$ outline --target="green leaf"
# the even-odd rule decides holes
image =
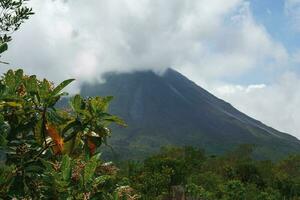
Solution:
[[[115,200],[119,200],[118,192],[116,190],[114,193],[113,199]]]
[[[96,186],[100,184],[102,184],[106,182],[112,178],[111,176],[107,175],[103,175],[101,176],[100,176],[96,178],[95,177],[94,184]]]
[[[58,93],[68,85],[76,79],[69,79],[67,80],[66,80],[61,83],[55,88],[54,89],[51,94],[53,96],[57,95]]]
[[[46,106],[53,108],[58,101],[59,101],[60,97],[61,96],[52,96],[52,98],[49,98],[48,101],[48,105]]]
[[[79,112],[81,110],[83,102],[83,100],[79,94],[76,95],[72,98],[71,98],[70,102],[71,106],[74,111]]]
[[[5,85],[12,91],[10,92],[14,92],[15,90],[16,85],[16,81],[15,77],[14,72],[13,70],[8,70],[6,74],[4,76]]]
[[[114,97],[112,96],[105,96],[107,97],[103,97],[104,102],[109,103],[113,100]]]
[[[125,126],[127,126],[125,122],[120,118],[116,116],[112,115],[110,116],[108,116],[103,119],[106,121],[113,122],[121,126],[127,127]]]
[[[67,124],[66,125],[63,129],[62,132],[63,136],[66,137],[65,133],[66,134],[69,130],[75,129],[80,125],[78,121],[76,120],[72,120],[74,121],[71,121]],[[68,135],[67,138],[65,138],[65,142],[69,140],[70,139]],[[71,137],[73,137],[72,135]]]
[[[76,135],[78,135],[78,131],[77,133],[73,135],[73,134],[69,136],[74,136],[71,138],[66,138],[69,140],[65,141],[64,139],[64,146],[63,153],[67,154],[68,155],[72,155],[72,154],[77,147],[78,149],[78,147],[81,143],[81,138]]]
[[[60,115],[62,114],[56,111],[58,110],[54,109],[51,109],[50,111],[50,108],[47,114],[47,118],[52,122],[59,124],[63,124],[67,122],[67,118],[66,120],[63,115]]]
[[[61,167],[62,175],[63,179],[66,180],[66,181],[70,179],[71,175],[71,161],[69,156],[68,155],[64,155],[62,159]]]
[[[96,155],[92,157],[88,162],[85,167],[84,172],[84,176],[85,184],[89,183],[92,179],[94,175],[97,165],[98,165],[99,155]]]
[[[24,73],[22,69],[19,69],[15,71],[15,75],[17,80],[19,81],[23,79],[24,75]]]
[[[5,102],[5,104],[11,107],[22,107],[22,105],[16,102]]]
[[[8,47],[7,43],[1,43],[0,46],[0,54],[1,54],[7,50],[8,48]]]
[[[44,98],[49,97],[50,90],[51,88],[51,84],[48,80],[44,79],[43,80],[39,85],[38,92],[41,99],[46,99]]]

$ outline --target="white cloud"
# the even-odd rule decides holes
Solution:
[[[273,84],[267,85],[262,84],[258,85],[243,86],[237,85],[225,85],[213,88],[211,91],[221,98],[233,104],[236,108],[265,123],[277,129],[294,135],[300,139],[300,115],[299,111],[300,103],[300,77],[290,71],[281,76],[277,82]]]
[[[68,1],[32,0],[36,14],[15,36],[7,58],[13,65],[25,67],[30,73],[37,73],[42,76],[46,76],[57,81],[71,76],[81,80],[89,80],[98,79],[100,74],[111,70],[124,71],[146,69],[160,70],[170,66],[198,77],[193,78],[205,77],[209,79],[227,76],[238,76],[257,66],[265,67],[278,66],[285,62],[288,56],[284,47],[272,39],[263,26],[255,22],[248,4],[245,0],[166,0],[162,1],[154,0],[91,0],[87,3],[81,0]]]
[[[245,93],[247,94],[260,89],[263,89],[267,86],[264,84],[258,84],[256,85],[249,85],[245,86],[239,85],[224,85],[220,86],[215,89],[217,94],[221,95],[222,96],[228,96],[233,95],[240,92]]]

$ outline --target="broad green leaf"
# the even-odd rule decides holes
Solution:
[[[5,102],[5,104],[11,107],[22,107],[22,104],[20,104],[16,102]]]
[[[103,119],[106,121],[113,122],[121,126],[127,126],[125,122],[120,118],[116,116],[112,115],[110,116],[108,116]]]
[[[65,143],[63,151],[64,154],[71,155],[73,153],[74,149],[78,147],[78,145],[79,147],[81,143],[81,139],[78,135],[78,131],[77,133],[73,135],[72,133],[72,136],[74,136],[66,141],[64,141]]]
[[[68,180],[70,179],[71,175],[71,161],[69,156],[68,155],[64,155],[62,159],[61,168],[63,179],[67,181]]]
[[[103,97],[103,109],[102,107],[103,111],[107,111],[109,104],[113,99],[115,97],[111,96],[105,96],[107,97]]]
[[[117,191],[114,192],[113,200],[119,200],[119,196]]]
[[[53,96],[50,98],[48,100],[47,106],[51,108],[55,106],[56,103],[60,100],[60,96],[59,95],[57,96]]]
[[[98,165],[99,155],[96,155],[92,157],[88,162],[85,167],[84,172],[84,178],[85,184],[90,182],[92,179],[94,175],[97,165]]]
[[[75,129],[79,126],[80,126],[79,122],[77,120],[73,120],[70,122],[63,128],[62,133],[64,137],[67,135],[64,135],[70,130]],[[70,140],[69,136],[68,135],[65,139],[65,141],[69,141],[68,140],[67,138],[69,138]],[[71,138],[72,137],[74,136],[71,136]]]
[[[6,87],[8,87],[10,91],[10,92],[14,92],[14,91],[16,87],[16,82],[14,72],[13,70],[8,70],[4,77],[4,79]]]
[[[75,112],[77,112],[81,110],[82,106],[83,100],[80,95],[76,94],[78,95],[76,95],[72,98],[71,98],[70,102],[71,106]]]
[[[19,69],[15,71],[15,75],[17,80],[19,81],[23,79],[24,75],[24,73],[22,69]]]
[[[93,112],[97,113],[98,112],[102,112],[106,111],[109,105],[109,103],[113,98],[113,96],[110,96],[102,97],[97,96],[89,99],[89,103],[91,107]]]
[[[49,109],[48,113],[47,114],[47,119],[50,121],[60,125],[66,123],[67,121],[66,117],[65,119],[64,116],[61,115],[60,112],[56,111],[56,109]]]
[[[76,79],[69,79],[67,80],[66,80],[61,83],[55,88],[54,89],[51,94],[53,96],[57,95],[58,93],[68,85]]]
[[[50,87],[51,89],[51,84],[45,79],[39,84],[38,91],[38,92],[40,100],[41,101],[45,100],[45,98],[49,95]]]
[[[103,100],[107,103],[111,102],[112,101],[114,97],[112,96],[105,96],[107,97],[103,97]]]
[[[103,175],[101,176],[100,176],[96,178],[95,177],[94,184],[95,185],[97,185],[102,184],[111,179],[112,177],[109,175]]]

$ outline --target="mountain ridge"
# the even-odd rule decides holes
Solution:
[[[110,141],[122,158],[124,154],[134,158],[140,158],[158,150],[160,146],[167,145],[188,145],[200,147],[211,153],[216,154],[222,153],[231,149],[237,145],[246,143],[255,144],[257,151],[257,157],[268,158],[273,157],[274,151],[280,157],[290,153],[300,153],[300,141],[295,137],[276,130],[254,119],[239,111],[230,104],[210,93],[178,72],[170,68],[161,76],[151,71],[141,71],[130,73],[109,73],[104,76],[105,82],[98,84],[84,84],[81,89],[82,96],[110,95],[115,96],[115,100],[111,103],[111,112],[123,118],[128,124],[128,128],[124,130],[113,126],[113,135]],[[132,153],[132,150],[137,148],[140,153],[136,152]]]

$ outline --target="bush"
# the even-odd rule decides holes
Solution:
[[[70,99],[70,108],[65,110],[57,109],[55,106],[62,96],[68,95],[62,91],[73,79],[66,80],[57,86],[45,79],[40,80],[33,76],[24,75],[22,70],[9,70],[0,80],[0,151],[1,156],[0,177],[0,197],[6,199],[10,198],[45,199],[89,199],[94,197],[109,199],[118,194],[115,190],[118,186],[116,182],[117,168],[110,164],[104,164],[100,157],[99,147],[105,143],[111,132],[108,127],[111,122],[123,126],[124,122],[119,118],[108,113],[107,110],[112,97],[104,97],[82,98],[79,94]]]

